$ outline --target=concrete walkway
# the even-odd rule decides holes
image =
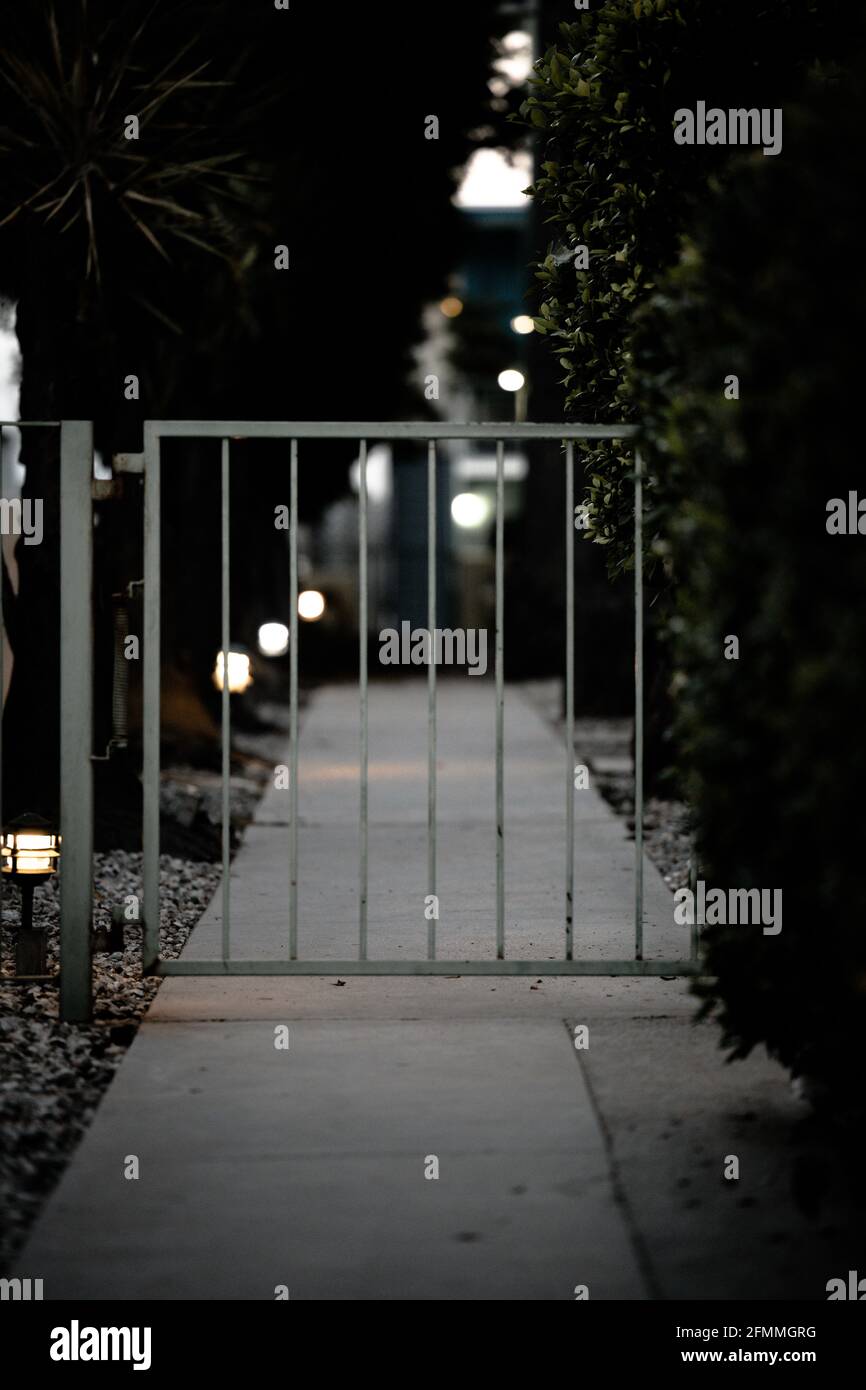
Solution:
[[[779,1069],[760,1059],[724,1068],[714,1026],[693,1027],[695,1005],[682,981],[547,978],[323,978],[178,978],[167,981],[14,1272],[44,1279],[46,1298],[270,1299],[285,1285],[292,1299],[572,1299],[583,1284],[592,1299],[823,1297],[823,1281],[857,1266],[850,1234],[829,1209],[806,1213],[794,1204],[780,1146],[795,1136],[799,1110]],[[373,686],[370,707],[370,956],[417,957],[426,951],[426,696],[421,682]],[[357,695],[352,687],[320,691],[301,731],[300,952],[340,960],[357,950]],[[486,681],[442,682],[440,706],[440,957],[492,955],[494,887],[492,688]],[[546,958],[563,952],[564,753],[522,693],[509,690],[506,729],[507,954]],[[576,954],[607,958],[631,954],[633,848],[621,823],[591,789],[576,796]],[[287,937],[287,792],[265,797],[232,870],[232,953],[240,958],[284,956]],[[687,950],[686,930],[672,925],[672,899],[654,867],[646,865],[646,953],[675,958]],[[220,954],[219,894],[190,940],[186,956],[209,959]],[[589,1051],[574,1050],[573,1027],[589,1026]],[[729,1154],[740,1157],[740,1182],[722,1178]],[[275,1029],[289,1028],[289,1050],[275,1047]],[[139,1160],[138,1180],[123,1177],[131,1155]]]
[[[424,959],[427,951],[427,700],[425,684],[417,680],[372,686],[369,707],[369,958]],[[496,881],[494,692],[492,682],[466,678],[440,682],[438,750],[438,956],[443,959],[495,959],[495,885]],[[299,955],[317,959],[350,959],[358,955],[359,845],[359,711],[355,686],[327,688],[318,694],[301,732],[299,759]],[[561,958],[564,953],[565,885],[565,751],[518,690],[506,700],[506,955],[531,959]],[[575,953],[598,958],[631,958],[634,953],[634,849],[620,822],[592,789],[575,793]],[[264,799],[232,873],[232,956],[281,959],[288,953],[288,790],[271,789]],[[648,863],[645,872],[645,955],[672,959],[688,953],[688,930],[674,926],[670,895],[657,871]],[[197,930],[194,951],[200,959],[218,958],[221,953],[221,903],[217,900]]]

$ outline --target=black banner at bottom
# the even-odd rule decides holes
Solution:
[[[286,1367],[287,1336],[326,1334],[321,1342],[288,1344],[304,1357],[324,1349],[333,1375],[344,1345],[356,1371],[357,1352],[342,1340],[353,1331],[354,1317],[338,1311],[339,1340],[335,1339],[335,1313],[304,1303],[152,1302],[146,1303],[0,1303],[0,1345],[22,1359],[20,1369],[62,1381],[72,1375],[92,1377],[101,1371],[160,1376],[170,1373],[258,1374],[269,1364]],[[569,1335],[568,1352],[582,1375],[592,1368],[650,1371],[716,1365],[812,1367],[824,1374],[855,1362],[866,1332],[866,1311],[846,1303],[577,1302],[571,1308],[567,1319],[543,1326]],[[499,1359],[507,1356],[514,1374],[515,1343],[533,1359],[547,1354],[532,1341],[538,1326],[528,1322],[506,1334],[500,1325],[466,1324],[457,1315],[463,1353],[475,1351],[488,1374]],[[396,1329],[391,1321],[377,1329],[366,1309],[356,1328],[363,1335],[369,1372],[370,1334],[382,1339],[374,1360],[389,1380],[396,1374],[396,1360],[403,1363],[400,1377],[413,1374],[406,1363],[416,1329],[411,1316]],[[416,1331],[424,1340],[424,1374],[429,1377],[441,1356],[442,1374],[454,1375],[457,1350],[440,1319],[435,1337],[421,1320]],[[501,1350],[492,1338],[503,1337]]]

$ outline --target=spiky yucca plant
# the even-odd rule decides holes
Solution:
[[[236,286],[250,257],[249,217],[257,184],[244,154],[245,123],[255,108],[245,76],[246,49],[236,10],[230,4],[175,0],[32,0],[26,5],[4,6],[0,68],[0,294],[15,302],[22,359],[21,416],[30,419],[93,418],[103,452],[130,446],[136,420],[122,394],[123,371],[140,373],[144,413],[157,416],[175,364],[191,351],[179,336],[203,297],[218,303],[223,285]],[[58,747],[57,663],[59,494],[57,432],[38,430],[24,434],[25,495],[44,502],[44,544],[18,549],[19,593],[4,584],[15,671],[3,718],[8,732],[4,808],[34,800],[50,814],[56,808]],[[118,554],[133,549],[119,516],[104,517],[100,546],[111,573],[100,589],[117,582]]]
[[[201,42],[203,6],[129,3],[116,6],[79,0],[58,10],[54,3],[16,8],[9,17],[0,60],[0,231],[14,228],[27,238],[36,232],[45,252],[77,278],[86,295],[101,290],[106,273],[116,272],[112,291],[125,286],[162,318],[165,307],[146,303],[132,285],[130,263],[152,278],[152,269],[130,242],[129,232],[166,263],[183,247],[231,258],[239,254],[237,210],[252,176],[242,168],[243,150],[225,148],[226,112],[230,110],[233,134],[238,134],[238,104],[233,91],[244,57],[238,52],[230,71],[217,76]],[[221,7],[207,8],[210,28],[219,22]]]

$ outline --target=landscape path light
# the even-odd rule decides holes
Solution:
[[[492,508],[488,498],[478,493],[467,492],[456,495],[451,502],[451,516],[456,525],[465,529],[475,529],[484,525],[491,516]]]
[[[309,589],[300,593],[297,607],[298,615],[304,622],[314,622],[319,620],[325,612],[326,602],[324,595],[320,591]]]
[[[514,419],[517,424],[526,421],[527,407],[527,393],[526,378],[520,370],[513,368],[509,368],[500,372],[497,379],[499,387],[503,390],[514,395]]]
[[[288,651],[290,638],[290,631],[288,626],[281,622],[274,621],[261,624],[258,630],[258,644],[260,652],[267,657],[280,657]]]
[[[459,297],[452,295],[448,295],[440,302],[439,307],[442,314],[447,318],[452,319],[457,317],[462,313],[464,306]]]
[[[236,694],[244,692],[253,682],[250,658],[246,652],[231,648],[228,653],[228,686],[230,694]],[[223,687],[225,662],[223,651],[218,651],[212,678],[217,690],[222,691]]]
[[[20,976],[45,975],[46,963],[45,931],[33,928],[33,900],[35,888],[57,873],[61,837],[49,821],[33,813],[25,813],[12,820],[5,828],[2,835],[2,872],[4,879],[17,883],[21,893],[21,921],[16,942],[16,973]]]

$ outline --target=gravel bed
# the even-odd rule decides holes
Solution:
[[[689,886],[689,865],[691,854],[691,826],[689,808],[685,802],[651,797],[644,802],[644,845],[647,856],[658,867],[665,881],[672,891]],[[604,797],[618,813],[626,818],[632,839],[634,835],[634,813],[633,780],[630,775],[627,780],[615,774],[597,774],[596,785]]]
[[[584,762],[590,770],[591,783],[626,822],[632,838],[634,833],[634,780],[631,744],[633,732],[633,721],[620,718],[576,718],[575,723],[575,762]],[[681,800],[652,797],[646,799],[644,809],[644,844],[647,855],[658,868],[672,891],[688,886],[691,851],[690,813],[687,804]],[[563,729],[561,680],[525,683],[524,689],[531,702],[546,721],[555,727],[561,738]]]

